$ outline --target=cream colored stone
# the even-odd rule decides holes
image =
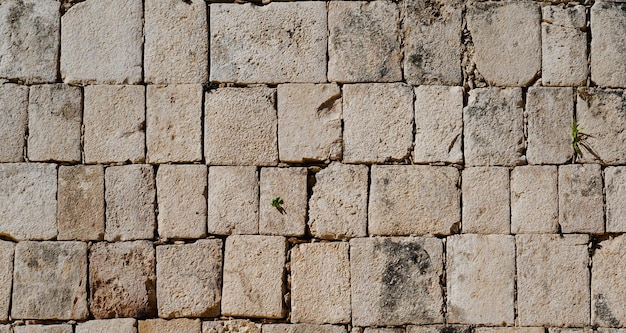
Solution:
[[[256,167],[250,166],[213,166],[209,168],[208,185],[208,191],[207,230],[209,234],[225,235],[236,234],[258,234],[259,227],[258,220],[259,192],[258,175]]]
[[[3,112],[0,112],[0,162],[20,162],[24,161],[25,136],[28,124],[28,97],[29,91],[28,87],[14,84],[0,84],[0,108]]]
[[[406,328],[406,333],[472,333],[476,330],[481,329],[481,327],[472,327],[468,325],[451,325],[432,325],[422,326],[408,325]]]
[[[475,333],[545,333],[545,328],[541,327],[475,327]]]
[[[104,179],[104,170],[102,166],[96,165],[90,166],[82,165],[74,166],[60,166],[58,173],[58,191],[57,195],[58,205],[57,210],[58,240],[103,240],[105,229]]]
[[[342,326],[325,325],[303,324],[264,324],[263,327],[263,332],[266,333],[347,333],[346,329]]]
[[[10,304],[13,272],[13,264],[15,243],[7,241],[0,240],[0,321],[7,321],[9,317]]]
[[[626,167],[607,167],[604,171],[604,189],[606,197],[606,233],[617,233],[626,232]]]
[[[159,319],[151,319],[138,322],[138,333],[201,333],[201,323],[199,319],[180,318],[180,319],[167,320]]]
[[[13,333],[73,333],[73,329],[72,325],[62,324],[57,325],[33,325],[17,326],[13,327]]]
[[[465,168],[462,172],[462,233],[493,234],[510,234],[510,191],[509,170],[504,167],[473,167],[471,168]]]
[[[271,235],[296,236],[302,236],[305,234],[307,211],[307,202],[308,198],[307,185],[307,168],[291,167],[293,168],[262,168],[260,180],[259,223],[259,233]],[[273,201],[279,197],[281,201],[279,207],[272,206]]]
[[[626,298],[626,272],[624,269],[623,259],[626,254],[626,236],[621,235],[614,238],[610,238],[599,243],[593,255],[593,263],[591,271],[591,309],[592,325],[596,325],[606,327],[623,327],[626,323],[626,310],[623,305]]]
[[[0,325],[0,333],[13,333],[12,329],[10,324],[6,324],[8,325]]]
[[[108,333],[112,332],[121,333],[137,333],[137,327],[136,329],[137,321],[132,318],[121,318],[119,319],[97,320],[92,320],[77,324],[76,326],[75,333]]]
[[[559,232],[559,198],[557,182],[558,174],[556,166],[518,166],[511,171],[511,231],[513,234],[532,233],[555,233]]]
[[[575,164],[559,166],[558,188],[559,194],[559,222],[563,233],[594,233],[599,234],[604,233],[604,217],[603,184],[601,166],[597,164]]]
[[[405,331],[405,329],[401,328],[378,328],[368,327],[364,329],[364,333],[404,333]]]
[[[626,48],[626,4],[609,1],[598,1],[591,7],[590,14],[590,24],[592,37],[590,53],[591,65],[591,78],[594,83],[602,87],[626,87],[626,59],[623,55]]]
[[[591,328],[566,328],[550,327],[552,328],[548,328],[548,333],[592,333],[595,331]]]
[[[219,321],[204,321],[202,324],[202,333],[227,333],[234,332],[257,333],[261,333],[261,325],[255,323],[248,320],[236,319],[229,319],[231,320]]]

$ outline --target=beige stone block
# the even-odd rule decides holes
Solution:
[[[84,87],[84,163],[105,163],[126,162],[139,163],[145,160],[145,112],[144,108],[145,98],[143,86],[107,85],[97,85]]]
[[[28,239],[47,240],[57,236],[56,214],[57,206],[57,170],[55,164],[32,163],[12,163],[8,164],[0,164],[0,235],[21,240]]]
[[[278,142],[280,160],[284,162],[296,162],[340,160],[342,156],[342,102],[340,88],[335,84],[285,84],[277,86]]]
[[[277,115],[274,107],[275,99],[275,89],[264,87],[253,87],[251,88],[224,88],[210,91],[205,94],[205,155],[206,163],[212,165],[276,165],[278,161],[277,134]]]
[[[476,327],[475,330],[476,333],[545,333],[545,328],[541,327]]]
[[[259,222],[259,233],[272,235],[295,236],[302,236],[305,234],[307,211],[307,202],[308,198],[307,185],[307,168],[293,167],[291,168],[262,168],[260,179]],[[280,207],[275,207],[271,205],[276,198],[280,198]]]
[[[511,231],[513,234],[530,233],[555,233],[559,232],[559,197],[557,184],[558,172],[556,166],[518,166],[511,171]]]
[[[415,88],[415,143],[413,161],[417,163],[427,163],[436,162],[457,163],[461,164],[463,160],[462,143],[463,119],[463,87],[427,86],[423,85]]]
[[[263,332],[266,333],[347,333],[346,329],[342,326],[326,325],[302,324],[264,324],[263,327]]]
[[[209,234],[225,235],[236,234],[258,234],[258,220],[259,192],[258,175],[256,167],[250,166],[214,166],[209,168],[208,185],[208,191],[207,230]]]
[[[517,287],[517,310],[519,326],[569,326],[580,327],[589,325],[590,301],[589,289],[588,248],[589,235],[516,235]]]
[[[429,325],[423,326],[408,325],[406,328],[406,333],[471,333],[482,328],[483,327],[476,327],[474,328],[468,325]]]
[[[105,174],[105,187],[106,217],[105,240],[110,241],[122,241],[138,239],[154,239],[155,223],[155,207],[156,193],[153,167],[150,165],[134,164],[130,165],[107,167]]]
[[[626,87],[626,59],[623,55],[623,51],[626,46],[626,4],[609,1],[598,1],[591,7],[590,14],[590,23],[592,38],[590,47],[591,71],[591,78],[594,83],[602,87]]]
[[[235,235],[227,237],[225,245],[225,259],[224,264],[221,311],[223,316],[229,316],[259,318],[283,318],[285,314],[285,307],[283,301],[283,295],[285,291],[285,270],[284,266],[286,257],[287,243],[284,237],[276,236]]]
[[[593,263],[591,271],[591,309],[592,325],[596,325],[606,327],[624,327],[626,323],[626,310],[623,305],[626,298],[626,273],[623,259],[626,254],[626,236],[619,236],[602,241],[598,244],[593,255]]]
[[[406,329],[402,328],[380,328],[368,327],[364,329],[364,333],[404,333]]]
[[[603,327],[599,327],[595,330],[599,333],[624,333],[626,330],[625,328],[613,328]],[[621,0],[615,0],[617,2]]]
[[[606,233],[617,233],[626,232],[626,167],[607,167],[604,171],[604,177],[606,201]]]
[[[89,166],[85,165],[77,165],[75,166],[60,166],[58,173],[58,192],[57,196],[58,204],[57,210],[58,240],[103,240],[105,229],[104,177],[104,170],[102,166],[98,165]]]
[[[508,166],[521,164],[525,161],[524,150],[525,146],[523,124],[524,123],[522,90],[518,88],[499,88],[491,87],[471,90],[469,94],[468,106],[464,108],[464,143],[465,163],[470,166],[477,165],[503,165]]]
[[[567,328],[551,327],[549,328],[548,329],[548,333],[592,333],[595,331],[591,328]]]
[[[65,83],[100,84],[135,84],[141,82],[142,78],[143,12],[143,5],[141,0],[104,0],[100,1],[88,1],[77,3],[64,14],[61,19],[61,52],[60,65],[61,75]]]
[[[367,215],[368,167],[363,165],[348,165],[335,162],[315,175],[316,182],[312,190],[312,195],[309,201],[309,226],[311,234],[315,237],[325,239],[336,239],[356,237],[362,237],[367,235]]]
[[[9,316],[11,294],[13,271],[13,264],[15,243],[7,241],[0,240],[0,321],[6,321],[9,319],[8,314]]]
[[[167,320],[159,319],[151,319],[138,322],[138,333],[201,333],[201,323],[199,319],[180,318],[180,319]]]
[[[603,184],[601,166],[597,164],[574,164],[559,166],[558,188],[559,196],[559,222],[563,233],[594,233],[599,234],[604,233],[604,217]]]
[[[343,85],[344,146],[343,161],[347,163],[381,163],[389,161],[403,161],[409,157],[413,142],[413,92],[411,87],[402,83],[392,84],[365,84]],[[331,5],[340,2],[332,2]],[[356,2],[344,2],[352,4]]]
[[[471,168],[465,168],[462,172],[462,183],[461,187],[462,199],[462,231],[466,233],[489,234],[510,234],[510,189],[509,172],[508,168],[502,167],[473,167]]]
[[[90,248],[89,265],[90,307],[91,314],[96,318],[108,318],[131,317],[140,318],[153,317],[156,313],[155,270],[155,251],[152,243],[148,241],[131,241],[112,243],[102,242],[93,244]],[[114,326],[107,325],[102,326],[98,325],[96,327],[110,328],[104,332],[110,332]],[[87,330],[86,332],[91,333],[95,330]],[[121,328],[114,331],[122,332]]]
[[[461,216],[459,181],[459,172],[455,167],[433,166],[390,166],[374,165],[371,169],[371,181],[368,214],[368,231],[370,235],[402,236],[431,234],[442,235],[449,234],[454,225],[460,222]]]
[[[188,317],[212,317],[219,316],[220,310],[222,271],[222,241],[218,239],[202,239],[191,244],[169,245],[156,246],[157,268],[157,295],[159,316],[163,318]]]
[[[223,333],[236,332],[257,333],[261,333],[261,324],[254,323],[248,320],[236,319],[229,319],[231,320],[219,321],[204,321],[202,324],[202,333]]]
[[[29,90],[27,86],[12,84],[2,84],[0,87],[0,113],[0,162],[20,162],[24,161],[25,136],[28,124],[28,98]]]
[[[206,199],[207,187],[207,167],[203,165],[160,165],[157,172],[156,181],[158,212],[158,236],[165,238],[203,238],[206,234],[207,203]]]
[[[121,318],[117,319],[97,320],[92,320],[77,324],[76,326],[75,333],[107,333],[111,332],[122,333],[137,333],[137,321],[132,318]]]
[[[72,325],[62,324],[56,325],[33,325],[17,326],[13,327],[13,333],[73,333],[73,329]]]
[[[12,329],[10,324],[6,324],[8,325],[0,325],[0,333],[13,333]]]

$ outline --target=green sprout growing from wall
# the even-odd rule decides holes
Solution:
[[[282,205],[284,203],[282,198],[280,197],[274,197],[271,202],[271,206],[275,208],[282,214],[286,213]]]
[[[587,139],[594,136],[582,132],[582,128],[578,122],[576,118],[574,118],[571,128],[572,143],[572,147],[574,151],[573,162],[575,163],[577,159],[583,157],[583,152],[581,148],[583,148],[592,155],[599,161],[602,161],[598,154],[593,150],[587,141]]]

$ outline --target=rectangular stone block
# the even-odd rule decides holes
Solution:
[[[468,325],[429,325],[425,326],[407,325],[406,328],[406,333],[471,333],[480,329],[483,327],[476,327],[474,328]]]
[[[307,186],[307,168],[293,167],[291,168],[262,168],[260,180],[259,223],[259,233],[271,235],[296,236],[304,236],[306,227],[308,193]],[[278,206],[273,205],[275,200],[278,200]]]
[[[264,324],[263,327],[263,332],[266,333],[347,333],[346,329],[342,326],[326,325],[302,324]]]
[[[215,333],[236,332],[257,333],[261,333],[261,324],[254,323],[248,320],[236,319],[229,319],[231,320],[217,321],[204,321],[202,324],[202,333]]]
[[[607,167],[604,171],[604,175],[606,202],[606,232],[611,233],[626,232],[626,167]]]
[[[58,325],[33,325],[17,326],[13,327],[13,333],[73,333],[73,329],[72,325],[64,324],[60,324]]]
[[[604,233],[604,217],[603,184],[601,166],[597,164],[574,164],[559,166],[558,188],[559,196],[559,222],[563,233],[594,233],[599,234]]]
[[[624,327],[626,323],[626,310],[623,305],[626,298],[626,273],[623,268],[623,259],[626,254],[626,237],[622,235],[602,241],[597,245],[592,259],[593,263],[591,271],[591,309],[592,325],[596,325],[606,327]]]
[[[75,333],[107,333],[111,332],[122,333],[137,333],[137,321],[132,318],[121,318],[119,319],[94,320],[87,321],[76,325]]]
[[[461,187],[462,199],[462,231],[466,233],[489,234],[510,234],[510,190],[509,172],[508,168],[502,167],[473,167],[471,168],[465,168],[462,172],[462,183]]]
[[[565,328],[552,327],[548,328],[548,333],[591,333],[595,331],[591,328]]]
[[[13,272],[13,264],[15,243],[8,241],[0,240],[0,321],[7,321],[9,317],[10,304]]]
[[[380,328],[368,327],[364,329],[364,333],[404,333],[405,331],[405,329],[401,328]]]
[[[285,308],[283,300],[283,295],[285,291],[285,266],[287,243],[284,237],[277,236],[233,235],[226,238],[222,294],[221,312],[223,316],[229,316],[259,318],[283,318],[285,314]]]
[[[558,174],[556,166],[518,166],[511,171],[511,231],[513,234],[532,233],[556,233],[560,231],[559,222],[559,205],[557,180]]]
[[[180,318],[180,319],[167,320],[159,319],[151,319],[138,322],[138,333],[201,333],[201,323],[199,319]]]
[[[0,162],[20,162],[24,161],[25,136],[28,124],[28,98],[29,90],[27,86],[12,84],[0,84],[0,91],[0,126]]]
[[[103,240],[105,229],[104,175],[104,168],[99,165],[78,165],[76,166],[60,166],[58,173],[58,191],[57,195],[58,205],[57,210],[58,240]]]
[[[623,55],[623,50],[626,46],[626,3],[610,1],[598,1],[591,7],[590,16],[590,23],[592,38],[590,47],[591,71],[591,79],[597,85],[603,87],[626,87],[626,59]]]
[[[541,327],[476,327],[475,330],[476,333],[545,333],[545,328]]]
[[[258,175],[256,167],[250,166],[213,166],[209,168],[208,189],[207,233],[221,235],[240,234],[258,234],[259,226],[258,220],[259,192]]]

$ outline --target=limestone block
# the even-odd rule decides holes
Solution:
[[[151,165],[134,164],[130,165],[107,167],[105,174],[105,185],[106,217],[105,240],[110,241],[120,241],[139,239],[150,239],[154,237],[155,224],[155,204],[156,194],[153,169]]]
[[[96,85],[84,87],[84,163],[109,163],[129,161],[133,163],[144,162],[145,146],[145,112],[144,108],[145,98],[143,86],[105,85]]]
[[[404,333],[406,329],[402,328],[380,328],[368,327],[364,329],[364,333]]]
[[[49,85],[37,85],[31,86],[29,96],[29,119],[28,156],[30,161],[47,161],[51,160],[69,162],[81,162],[82,93],[80,88],[61,84],[51,84]]]
[[[625,328],[611,328],[599,327],[595,330],[599,333],[624,333],[626,330]],[[620,0],[615,0],[618,1]]]
[[[145,79],[146,83],[166,84],[181,83],[203,83],[208,81],[208,41],[207,4],[201,0],[190,1],[164,0],[152,0],[145,2],[144,25],[145,36],[144,65]]]
[[[343,161],[347,163],[380,163],[388,161],[402,161],[408,157],[413,143],[413,92],[411,87],[402,83],[392,84],[365,84],[343,85],[344,146]],[[337,3],[345,3],[352,4],[358,2],[332,2],[330,6]]]
[[[545,235],[516,235],[517,259],[517,309],[519,325],[524,326],[576,326],[580,327],[589,325],[590,302],[589,298],[588,241],[588,235]]]
[[[202,324],[202,333],[225,333],[236,332],[257,333],[261,333],[261,325],[247,320],[235,319],[231,319],[224,321],[204,321]]]
[[[138,322],[138,333],[200,333],[201,331],[201,323],[199,319],[180,318],[180,319],[169,320],[157,319],[150,319]]]
[[[572,159],[573,154],[571,130],[571,126],[573,121],[574,101],[572,88],[542,87],[529,87],[526,97],[527,131],[528,141],[526,155],[528,162],[532,164],[563,164]]]
[[[443,300],[440,277],[443,272],[443,248],[440,239],[418,237],[386,238],[358,238],[350,240],[352,319],[353,326],[373,326],[415,324],[431,324],[443,322],[442,312]]]
[[[390,235],[394,236],[434,234],[441,235],[449,234],[454,224],[460,222],[461,215],[459,183],[459,171],[453,167],[425,166],[421,165],[407,166],[392,166],[374,165],[371,169],[371,182],[368,214],[369,219],[368,230],[370,235]]]
[[[155,251],[152,243],[148,241],[131,241],[112,243],[103,242],[93,244],[90,249],[89,266],[90,304],[90,311],[95,318],[108,318],[131,317],[139,318],[152,317],[156,314],[155,271]],[[122,329],[113,329],[104,322],[96,327],[110,328],[104,332],[116,331],[122,333]],[[95,331],[90,329],[85,332],[91,333]],[[105,322],[112,324],[109,320]]]
[[[311,234],[315,237],[326,239],[335,239],[355,237],[362,237],[367,235],[367,204],[368,182],[368,167],[363,165],[348,165],[335,162],[315,175],[316,182],[312,190],[312,195],[309,201],[309,226]]]
[[[285,276],[284,268],[287,245],[285,238],[278,236],[234,235],[226,238],[221,310],[223,316],[253,317],[260,318],[282,318],[285,314],[285,308],[283,302],[283,294],[285,290]]]
[[[0,7],[0,35],[4,37],[0,43],[0,78],[14,79],[25,82],[27,84],[53,82],[57,80],[57,62],[59,53],[60,5],[58,1],[48,0],[5,0]]]
[[[2,84],[0,87],[0,122],[0,162],[20,162],[24,161],[25,136],[28,122],[28,87],[14,84]]]
[[[329,2],[328,7],[328,28],[329,32],[328,49],[328,81],[347,82],[393,82],[402,80],[402,70],[401,65],[402,53],[400,37],[400,18],[398,4],[385,0],[372,2],[363,1]]]
[[[54,238],[57,234],[56,216],[57,204],[57,174],[56,165],[52,164],[27,163],[16,163],[12,164],[0,164],[0,234],[20,240],[29,239],[45,240]]]
[[[470,90],[468,105],[464,110],[464,142],[465,162],[469,165],[503,165],[507,166],[523,164],[525,158],[523,154],[525,145],[523,127],[523,107],[522,90],[518,88],[498,88],[493,87]]]
[[[621,3],[609,1],[597,1],[591,8],[591,33],[593,37],[591,43],[591,78],[593,82],[599,86],[606,87],[626,87],[626,59],[623,55],[626,47],[626,3]]]
[[[256,167],[250,166],[215,166],[209,168],[208,185],[208,191],[207,230],[209,234],[225,235],[236,234],[258,234],[258,220],[259,192],[258,175]]]
[[[539,3],[528,1],[514,1],[508,2],[489,1],[485,2],[476,2],[467,6],[467,26],[471,34],[474,47],[474,58],[477,69],[490,85],[505,86],[527,86],[531,84],[541,69],[541,12]]]
[[[626,323],[626,310],[623,305],[626,298],[626,274],[623,259],[626,254],[626,236],[619,236],[614,238],[610,238],[599,243],[593,255],[593,264],[591,272],[592,276],[591,287],[591,307],[592,325],[608,327],[623,327]]]
[[[474,331],[477,333],[545,333],[545,328],[541,327],[476,327]]]
[[[548,333],[592,333],[595,331],[591,328],[566,328],[550,327],[552,328],[548,328]]]
[[[327,18],[326,4],[322,2],[295,2],[293,3],[272,3],[261,7],[251,4],[211,4],[210,17],[210,81],[249,83],[316,82],[326,82]]]
[[[13,270],[13,261],[15,244],[12,242],[0,240],[0,321],[6,321],[9,319],[8,314],[9,314],[11,294]]]
[[[207,203],[206,199],[207,183],[207,167],[203,165],[161,165],[158,169],[156,179],[158,214],[158,233],[160,237],[169,238],[201,238],[206,236],[206,229]]]
[[[279,159],[284,162],[296,162],[338,160],[342,158],[342,102],[340,88],[335,84],[285,84],[277,86],[278,132]]]
[[[102,166],[96,165],[78,165],[76,166],[60,166],[58,173],[58,192],[57,196],[58,204],[57,215],[58,233],[57,240],[100,240],[104,238],[105,227],[104,184],[104,170]]]
[[[75,333],[107,333],[111,332],[122,333],[137,333],[137,327],[136,329],[137,321],[132,318],[118,318],[120,319],[96,320],[92,320],[77,324],[76,327]]]
[[[307,168],[291,167],[293,168],[262,168],[260,180],[259,223],[259,233],[273,235],[296,236],[303,236],[305,232],[307,212],[307,202],[308,198],[307,185]],[[281,202],[280,207],[273,207],[272,203],[275,198],[280,198]]]
[[[303,323],[322,324],[326,323],[337,324],[350,324],[351,307],[350,302],[350,277],[349,244],[345,242],[333,242],[331,243],[318,243],[300,244],[291,250],[291,321],[295,323]]]
[[[186,317],[212,317],[219,316],[221,295],[222,253],[222,239],[202,239],[191,244],[169,245],[156,246],[157,264],[157,288],[158,310],[159,316],[163,318]]]
[[[478,327],[473,328],[467,325],[432,325],[422,326],[408,325],[406,328],[406,333],[471,333],[482,328]]]
[[[604,171],[605,190],[606,200],[606,232],[611,233],[626,232],[626,167],[607,167]]]
[[[601,166],[597,164],[574,164],[559,166],[558,188],[559,196],[559,221],[563,233],[595,233],[599,234],[604,233],[604,217],[603,184]]]
[[[415,143],[413,160],[417,163],[443,162],[450,163],[463,163],[462,143],[463,118],[463,87],[428,86],[423,85],[415,88]]]
[[[212,165],[276,165],[278,160],[277,135],[277,115],[274,107],[275,99],[275,89],[264,87],[254,87],[252,88],[224,88],[207,92],[205,96],[205,155],[206,163]]]
[[[73,333],[73,329],[72,325],[62,324],[57,325],[37,325],[15,326],[13,329],[13,333]]]
[[[514,324],[515,278],[515,241],[513,236],[507,235],[456,235],[447,238],[446,245],[447,317],[448,323],[457,323],[495,325]]]
[[[513,234],[528,233],[555,233],[559,232],[559,198],[557,182],[558,174],[556,166],[518,166],[511,171],[511,231]]]
[[[462,231],[466,233],[489,234],[510,234],[510,193],[509,170],[504,167],[473,167],[471,168],[465,168],[462,172]]]
[[[347,333],[346,329],[342,326],[324,325],[302,324],[267,324],[263,326],[263,332],[266,333]]]
[[[439,0],[435,1],[421,0],[406,1],[403,10],[404,51],[404,77],[410,85],[460,85],[462,80],[461,65],[461,41],[463,2],[459,0]]]
[[[8,325],[0,325],[0,333],[13,333],[12,329],[10,324],[6,324]]]
[[[143,5],[141,0],[104,0],[100,1],[88,1],[77,3],[64,14],[61,19],[61,75],[65,83],[100,84],[136,84],[141,82],[142,78],[143,12]]]
[[[542,84],[548,86],[578,86],[585,85],[589,73],[587,55],[586,9],[582,4],[573,7],[547,6],[542,7]]]
[[[17,244],[15,248],[14,274],[11,317],[18,319],[48,319],[55,320],[86,319],[89,314],[87,306],[87,244],[83,242],[41,242],[25,241]]]

